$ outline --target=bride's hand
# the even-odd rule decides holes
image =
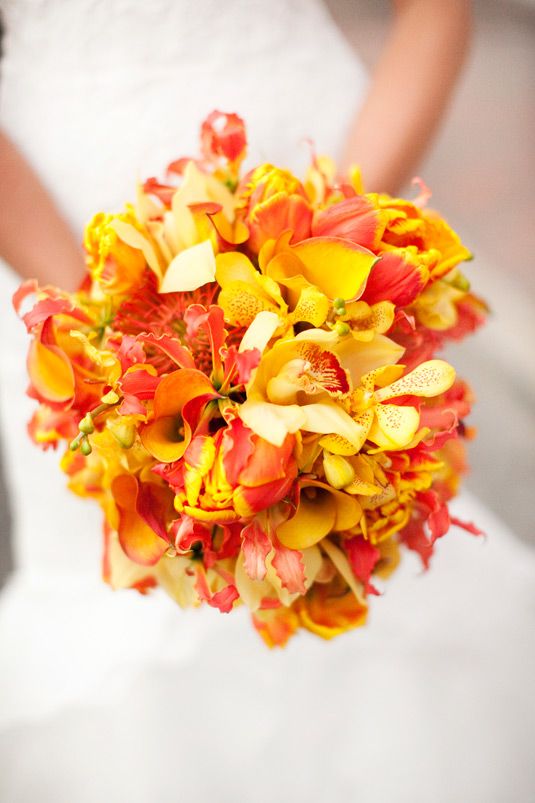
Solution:
[[[468,49],[471,29],[470,0],[393,0],[395,20],[384,50],[376,66],[367,98],[349,133],[341,167],[345,173],[350,164],[357,164],[361,167],[365,190],[397,193],[404,182],[412,176],[431,140],[445,111]]]
[[[0,131],[0,257],[7,262],[24,278],[37,278],[40,284],[53,284],[72,291],[79,285],[84,273],[84,263],[82,249],[48,193],[28,163],[5,134]]]

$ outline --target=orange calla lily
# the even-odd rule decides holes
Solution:
[[[176,461],[184,454],[191,440],[194,429],[208,403],[218,397],[208,377],[200,371],[193,369],[180,369],[163,378],[156,389],[153,412],[154,420],[143,428],[140,433],[142,442],[148,452],[158,460],[165,463]],[[185,410],[193,400],[197,400],[198,404]]]

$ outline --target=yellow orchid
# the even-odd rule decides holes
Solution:
[[[297,297],[293,301],[290,313],[284,297],[286,289],[272,278],[258,271],[244,254],[237,252],[228,252],[217,256],[216,263],[216,280],[221,287],[218,302],[224,311],[226,321],[232,325],[249,326],[259,312],[268,311],[276,312],[281,319],[281,326],[287,328],[298,323],[308,323],[316,327],[321,326],[327,319],[331,305],[326,295],[312,285],[304,284]]]
[[[404,351],[382,335],[376,335],[371,343],[362,343],[349,336],[339,338],[336,333],[322,330],[308,330],[292,338],[280,341],[265,353],[247,389],[247,401],[239,408],[240,417],[253,431],[270,442],[280,445],[288,433],[293,433],[300,429],[321,434],[332,434],[352,444],[356,453],[362,444],[362,428],[338,402],[358,384],[363,374],[400,357]]]
[[[397,450],[408,447],[413,441],[418,429],[420,418],[418,411],[415,407],[408,405],[385,404],[388,400],[403,396],[433,397],[445,392],[454,383],[455,371],[448,363],[440,360],[432,360],[424,363],[402,377],[404,366],[394,365],[381,368],[364,375],[360,386],[351,395],[349,405],[355,427],[361,432],[357,441],[343,442],[338,433],[329,435],[319,442],[322,446],[335,454],[350,455],[361,449],[367,440],[373,441],[380,450]]]

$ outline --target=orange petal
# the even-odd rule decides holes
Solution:
[[[181,413],[183,407],[188,401],[196,396],[212,393],[215,399],[216,393],[208,377],[200,371],[193,369],[182,369],[173,372],[162,379],[155,394],[154,401],[154,417],[159,418],[163,416],[176,415]]]
[[[57,403],[69,401],[74,396],[75,384],[73,368],[67,356],[59,347],[52,345],[45,345],[38,340],[34,340],[31,344],[28,356],[28,371],[33,385],[38,394],[48,401]]]
[[[119,514],[119,522],[118,531],[120,544],[127,556],[137,564],[150,566],[157,563],[167,549],[169,544],[157,535],[140,516],[137,511],[137,500],[139,488],[137,479],[132,475],[125,474],[117,477],[113,480],[111,488]]]

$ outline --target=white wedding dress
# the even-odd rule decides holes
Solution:
[[[326,643],[302,633],[283,651],[268,652],[241,610],[226,617],[210,609],[182,613],[163,593],[144,598],[133,592],[113,592],[100,581],[100,513],[96,506],[68,495],[55,453],[40,453],[24,434],[33,403],[24,397],[26,335],[8,305],[18,280],[4,266],[0,272],[0,406],[5,464],[15,520],[16,569],[0,598],[0,800],[4,803],[121,803],[302,801],[357,800],[361,803],[526,802],[534,799],[535,767],[532,755],[535,661],[535,561],[532,553],[472,498],[463,495],[454,505],[458,516],[477,522],[489,535],[485,541],[454,530],[439,544],[432,571],[424,576],[409,555],[381,598],[373,599],[369,626]],[[2,124],[38,171],[79,235],[85,220],[99,209],[116,210],[132,195],[136,176],[156,175],[176,156],[196,153],[198,125],[212,108],[239,112],[248,121],[251,163],[266,159],[300,170],[308,158],[304,137],[311,135],[320,151],[338,152],[349,120],[366,87],[365,74],[320,2],[301,0],[0,0],[6,31],[1,77]]]

